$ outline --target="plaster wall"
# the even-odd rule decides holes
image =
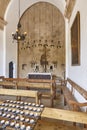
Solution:
[[[87,3],[87,0],[81,1],[83,0],[76,0],[76,3],[70,19],[69,22],[69,36],[68,40],[69,38],[68,54],[68,77],[69,77],[78,84],[82,87],[87,90],[87,5],[86,7]],[[80,65],[74,66],[71,65],[71,44],[70,29],[71,27],[77,12],[78,10],[80,13]],[[84,100],[81,95],[79,95],[75,90],[75,95],[78,101],[84,101]]]
[[[21,30],[23,30],[27,32],[27,35],[25,40],[24,41],[20,41],[19,45],[18,56],[19,56],[18,60],[19,64],[18,68],[19,72],[19,77],[26,77],[29,72],[51,72],[52,74],[62,78],[64,78],[65,57],[65,23],[64,18],[59,9],[54,6],[53,5],[46,2],[38,2],[25,11],[25,12],[22,16],[20,21],[22,26]],[[22,31],[21,31],[22,33],[24,32]]]
[[[9,69],[9,62],[13,61],[13,62],[15,65],[15,77],[17,77],[17,66],[18,62],[17,64],[18,58],[17,60],[18,54],[17,52],[18,46],[16,42],[15,40],[13,44],[12,37],[11,33],[16,31],[16,27],[19,19],[18,16],[19,16],[18,13],[19,9],[18,11],[18,5],[17,0],[11,0],[11,1],[7,9],[5,16],[5,18],[8,23],[6,27],[6,32],[5,30],[6,38],[5,36],[6,40],[6,43],[5,41],[6,47],[6,55],[5,60],[6,58],[6,64],[5,66],[6,70],[5,68],[6,77],[8,77]],[[38,1],[40,0],[28,0],[30,1],[21,0],[20,10],[20,14],[21,16],[23,12],[33,4],[37,2],[40,2]],[[42,0],[45,1],[50,3],[54,5],[59,8],[59,9],[62,13],[63,15],[64,9],[64,4],[65,4],[64,0],[63,1],[59,0],[59,1],[56,0],[52,1],[54,0]]]
[[[3,35],[3,31],[0,31],[0,75],[1,77],[4,73],[4,48]]]

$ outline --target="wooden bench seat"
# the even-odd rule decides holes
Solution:
[[[35,101],[38,105],[40,103],[39,100],[39,95],[38,91],[24,90],[8,89],[5,89],[1,88],[0,91],[0,95],[4,95],[9,96],[7,95],[11,96],[15,96],[18,97],[16,96],[26,97],[30,97],[35,98]]]
[[[16,81],[17,80],[12,80],[12,78],[4,78],[4,76],[1,76],[0,79],[0,86],[4,88],[17,88]],[[9,80],[8,81],[8,79],[9,79]]]
[[[82,124],[87,123],[87,113],[83,112],[72,111],[68,110],[59,109],[55,108],[51,108],[45,107],[41,115],[41,119],[52,119],[61,120],[75,122],[80,123],[84,123]]]

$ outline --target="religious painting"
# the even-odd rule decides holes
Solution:
[[[81,13],[77,12],[75,19],[71,27],[71,57],[72,65],[80,65],[80,14]]]

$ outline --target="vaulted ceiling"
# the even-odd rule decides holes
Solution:
[[[8,5],[10,1],[11,0],[0,0],[0,29],[3,29],[3,26],[6,25],[7,22],[4,20],[4,15]]]
[[[6,26],[7,22],[7,21],[4,20],[4,18],[7,7],[9,4],[11,0],[0,0],[0,29],[4,30],[3,29],[5,24]],[[66,1],[65,12],[64,11],[65,16],[69,19],[71,15],[73,8],[75,4],[75,1],[77,0],[61,0],[64,4],[64,1]],[[53,1],[56,2],[56,1],[57,0]],[[59,1],[60,3],[60,0]]]

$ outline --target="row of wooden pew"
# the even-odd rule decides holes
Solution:
[[[87,121],[87,113],[83,112],[76,112],[79,111],[78,107],[81,108],[79,107],[87,106],[87,103],[78,103],[75,98],[73,94],[73,89],[76,89],[87,101],[87,91],[82,88],[70,79],[68,77],[66,81],[63,81],[62,92],[64,96],[65,100],[72,109],[71,110],[71,111],[67,110],[63,110],[51,108],[45,108],[41,116],[42,119],[53,119],[62,120],[74,122],[81,123],[85,123],[86,125]],[[24,81],[29,82],[29,80],[25,79],[15,79],[3,78],[2,80],[2,77],[0,82],[4,83],[8,83],[8,88],[10,83],[11,86],[9,87],[16,87],[16,89],[13,89],[7,88],[6,89],[7,84],[0,84],[0,86],[4,86],[6,88],[1,88],[0,90],[0,94],[2,95],[6,95],[21,96],[35,97],[36,101],[36,103],[40,103],[39,100],[39,96],[40,96],[38,92],[38,91],[34,90],[36,91],[28,90],[20,90],[18,86],[17,87],[18,82],[22,82],[20,87],[23,87],[23,84],[22,84]],[[67,84],[69,83],[71,87],[71,91],[67,88]],[[51,93],[51,90],[50,92],[51,94],[54,94],[53,92]],[[31,89],[32,86],[28,86],[28,87],[30,87]],[[40,80],[39,83],[42,83]],[[45,83],[49,83],[47,82],[45,81]],[[27,87],[27,84],[26,86],[25,84],[25,87]],[[54,84],[53,80],[51,83],[53,82]],[[14,86],[11,85],[14,84]],[[75,111],[72,111],[73,109]],[[31,81],[30,83],[32,83]],[[37,81],[36,83],[38,83]]]
[[[21,78],[6,78],[2,76],[0,78],[1,79],[0,82],[0,86],[4,87],[2,88],[14,89],[18,89],[16,90],[21,89],[34,90],[38,91],[39,95],[38,93],[39,97],[39,99],[42,98],[46,97],[44,98],[50,98],[50,106],[53,107],[53,101],[56,96],[56,89],[55,80],[49,79],[51,80],[47,80],[39,79],[41,80],[37,79],[33,79]],[[45,91],[40,91],[40,90],[44,90]]]

